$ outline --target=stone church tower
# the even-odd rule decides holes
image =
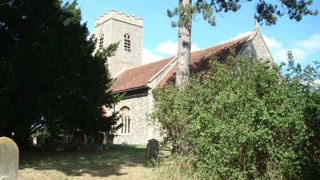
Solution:
[[[142,63],[142,55],[143,33],[143,19],[141,18],[119,12],[115,10],[110,10],[110,11],[99,17],[95,19],[94,35],[97,39],[96,51],[97,50],[102,47],[106,47],[110,44],[120,42],[117,50],[115,56],[108,59],[109,73],[110,71],[112,78],[116,77],[124,71],[141,65]]]

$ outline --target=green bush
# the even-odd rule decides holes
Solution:
[[[162,129],[167,138],[181,155],[187,157],[189,163],[193,165],[192,173],[201,179],[242,178],[246,179],[259,178],[272,178],[270,179],[315,177],[318,172],[319,164],[319,121],[319,88],[314,82],[319,76],[318,68],[306,67],[303,71],[299,65],[295,66],[290,53],[287,71],[282,70],[284,66],[279,67],[270,62],[257,62],[245,57],[229,57],[227,65],[220,63],[213,59],[210,64],[210,72],[204,76],[196,76],[191,79],[187,90],[180,91],[172,85],[154,92],[155,98],[155,109],[151,116],[156,119],[162,124]]]

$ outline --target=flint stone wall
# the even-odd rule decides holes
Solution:
[[[253,36],[248,39],[250,39],[249,42],[248,41],[246,45],[239,53],[239,55],[243,55],[251,57],[256,59],[257,60],[272,60],[272,57],[270,52],[266,44],[260,31],[256,30],[257,32],[253,34]]]
[[[136,67],[142,64],[143,26],[143,19],[132,15],[130,15],[113,10],[112,10],[99,17],[95,20],[95,24],[94,33],[97,40],[96,50],[98,50],[100,36],[103,34],[103,47],[106,47],[112,43],[120,42],[118,48],[114,56],[108,58],[108,66],[110,73],[112,77],[116,77],[125,70]],[[127,34],[130,36],[130,51],[125,51],[124,46],[124,35]]]
[[[152,98],[149,92],[148,94],[148,89],[140,90],[134,92],[127,95],[125,99],[121,100],[118,104],[115,105],[114,109],[109,109],[110,114],[113,110],[118,111],[122,108],[127,106],[130,110],[130,134],[121,134],[119,129],[113,140],[113,144],[120,144],[124,142],[128,144],[142,144],[146,145],[149,139],[161,139],[158,125],[155,125],[149,121],[148,116],[151,111],[152,107]]]

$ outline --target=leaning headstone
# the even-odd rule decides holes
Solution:
[[[18,178],[19,155],[19,151],[18,147],[15,142],[11,139],[6,137],[0,137],[0,180],[17,180]]]
[[[159,153],[159,141],[155,139],[150,139],[148,142],[146,150],[146,158],[148,159],[152,158],[157,159],[157,157]]]

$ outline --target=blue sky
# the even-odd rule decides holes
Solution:
[[[143,62],[145,63],[170,56],[176,53],[177,41],[177,28],[171,28],[171,19],[166,15],[167,9],[172,9],[178,5],[178,0],[78,0],[78,5],[81,9],[82,13],[83,22],[87,22],[87,26],[90,32],[93,32],[94,24],[94,19],[99,16],[112,9],[122,12],[140,17],[144,19],[143,38]],[[282,61],[286,60],[286,51],[291,50],[297,62],[303,65],[309,64],[315,60],[320,60],[320,15],[316,16],[307,16],[303,17],[302,21],[298,22],[294,20],[289,20],[288,16],[284,16],[278,19],[277,24],[272,26],[261,25],[260,29],[270,50],[274,60],[278,63]],[[231,12],[224,14],[216,14],[216,26],[211,26],[204,21],[200,15],[193,20],[192,37],[193,50],[209,47],[234,38],[242,34],[250,32],[254,29],[254,17],[256,0],[250,3],[246,2],[242,4],[242,8],[237,12]],[[315,0],[311,8],[320,10],[320,0]]]

